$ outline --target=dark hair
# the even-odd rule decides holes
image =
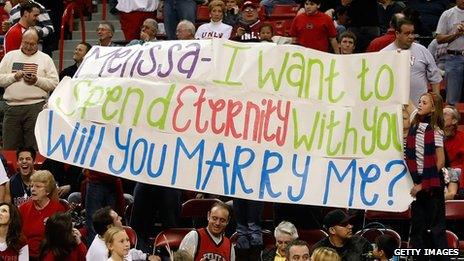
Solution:
[[[384,234],[379,236],[375,239],[375,243],[377,246],[378,251],[382,250],[385,254],[385,255],[388,259],[392,258],[394,254],[394,250],[398,248],[398,246],[399,242],[394,238],[390,235],[386,234]]]
[[[403,19],[398,19],[396,23],[397,24],[393,24],[394,28],[397,32],[401,32],[401,27],[404,25],[413,25],[414,27],[414,23],[412,21],[405,18],[401,18]]]
[[[356,35],[352,32],[348,30],[349,31],[346,31],[341,34],[340,35],[338,40],[340,41],[338,42],[341,42],[343,38],[349,38],[353,39],[355,46],[357,42],[357,38]]]
[[[390,22],[390,27],[395,28],[397,28],[398,20],[405,19],[405,15],[402,13],[396,13],[392,15]]]
[[[78,44],[80,44],[86,46],[86,54],[92,47],[89,43],[85,42],[82,42]]]
[[[297,240],[294,240],[289,243],[288,244],[286,248],[286,254],[287,258],[291,257],[289,256],[291,247],[296,246],[306,246],[308,249],[308,253],[309,251],[309,246],[307,242],[299,239],[295,239]]]
[[[40,249],[40,254],[41,260],[49,251],[53,254],[56,260],[65,260],[76,246],[77,246],[77,242],[74,236],[72,231],[73,227],[71,215],[67,212],[58,212],[49,217],[46,222],[45,227],[45,237]]]
[[[21,147],[16,150],[16,157],[17,161],[19,158],[19,154],[22,152],[30,152],[31,155],[33,160],[35,160],[36,156],[36,152],[34,148],[30,147]]]
[[[108,206],[103,208],[99,209],[93,214],[92,219],[93,226],[95,231],[98,235],[103,236],[107,230],[109,225],[113,224],[113,220],[110,214],[112,208]]]
[[[259,32],[264,28],[269,28],[271,31],[272,35],[274,35],[274,29],[272,25],[273,24],[267,23],[263,23],[259,28]]]
[[[29,2],[23,3],[25,4],[20,5],[20,16],[22,17],[26,11],[30,13],[31,11],[32,13],[33,8],[35,8],[39,9],[40,12],[41,10],[41,9],[39,5],[33,2],[27,1]]]
[[[221,201],[217,201],[219,202],[214,203],[211,208],[209,212],[208,211],[208,216],[209,214],[213,208],[217,207],[220,208],[224,209],[228,211],[228,219],[230,220],[232,213],[231,208],[225,203]]]
[[[431,113],[430,125],[433,129],[438,128],[443,129],[444,127],[443,110],[443,101],[440,94],[437,94],[432,92],[428,92],[423,94],[419,97],[426,96],[428,96],[430,99],[435,110]],[[412,121],[411,122],[411,126],[415,126],[426,116],[420,115],[418,114],[420,113],[416,113]]]
[[[23,234],[22,233],[22,226],[21,217],[18,208],[13,204],[3,202],[5,203],[0,203],[0,206],[6,205],[9,209],[9,213],[10,215],[7,234],[6,239],[7,246],[12,248],[14,251],[19,252],[19,251],[23,246],[26,241]]]

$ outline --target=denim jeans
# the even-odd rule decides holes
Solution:
[[[464,55],[453,55],[449,54],[446,58],[445,64],[446,82],[446,90],[447,92],[446,97],[446,101],[450,104],[454,105],[460,102],[461,97],[463,84],[464,74]]]
[[[86,192],[86,201],[85,205],[86,209],[86,224],[88,231],[87,242],[90,246],[96,234],[93,227],[92,217],[95,212],[99,209],[107,206],[111,206],[114,210],[116,207],[116,192],[113,185],[108,186],[107,184],[89,181]]]
[[[264,204],[263,202],[240,199],[233,199],[233,209],[235,214],[237,225],[237,241],[236,245],[238,249],[249,249],[253,246],[259,246],[263,245],[263,241],[261,229],[261,217]]]
[[[261,0],[260,5],[264,7],[266,12],[266,14],[271,14],[273,9],[274,5],[278,4],[281,5],[288,5],[295,4],[297,3],[293,0]]]
[[[176,28],[178,23],[182,20],[186,20],[190,21],[195,24],[196,16],[196,11],[197,5],[194,0],[164,0],[164,23],[166,34],[167,40],[172,40],[176,39]]]

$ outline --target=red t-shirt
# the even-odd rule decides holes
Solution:
[[[205,228],[200,228],[202,229],[197,229],[198,237],[198,243],[196,252],[194,260],[199,261],[203,258],[207,258],[207,260],[227,261],[231,261],[231,242],[227,237],[223,236],[221,242],[217,245],[208,233]]]
[[[387,46],[391,43],[395,41],[396,38],[394,29],[389,29],[386,34],[376,38],[372,40],[367,49],[366,52],[377,52],[381,50]]]
[[[81,242],[80,244],[75,247],[66,260],[71,261],[84,261],[86,260],[86,256],[87,250],[86,246]],[[48,252],[45,256],[43,260],[44,261],[59,261],[61,260],[57,260],[53,254],[54,253]]]
[[[6,261],[18,261],[19,256],[19,252],[13,249],[11,248],[13,247],[8,246],[4,251],[0,251],[0,256],[1,260]],[[24,238],[22,241],[21,239],[20,246],[21,248],[25,246],[26,245],[26,241]]]
[[[449,138],[447,137],[444,142],[444,147],[448,157],[449,162],[451,167],[456,168],[461,168],[462,171],[464,171],[464,132],[460,131],[456,131],[456,133],[454,137]],[[461,173],[460,182],[460,188],[464,188],[464,178],[462,174]]]
[[[5,33],[4,44],[5,54],[9,52],[10,51],[20,49],[22,39],[22,35],[26,28],[24,27],[18,22],[10,28],[6,34]]]
[[[300,14],[295,17],[292,23],[290,33],[292,37],[296,37],[298,44],[306,47],[326,52],[329,50],[329,38],[335,38],[337,34],[336,29],[332,20],[329,16],[321,12],[317,11],[314,15],[309,15],[305,13]]]
[[[60,212],[64,212],[65,210],[64,206],[60,204],[58,200],[50,200],[49,204],[45,208],[41,210],[37,210],[34,205],[34,201],[31,200],[21,205],[19,209],[22,218],[23,228],[23,233],[27,239],[27,243],[29,248],[29,255],[33,257],[39,257],[39,250],[41,242],[44,238],[45,228],[45,223],[48,218],[55,213]]]

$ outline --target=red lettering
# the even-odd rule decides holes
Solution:
[[[174,130],[178,132],[185,132],[190,125],[191,121],[189,118],[183,128],[179,127],[178,128],[177,121],[179,112],[182,107],[183,107],[184,103],[181,98],[181,97],[186,90],[193,90],[196,94],[197,92],[195,86],[187,86],[185,87],[179,91],[179,93],[176,98],[177,104],[178,104],[175,109],[174,112],[172,120],[172,125]]]

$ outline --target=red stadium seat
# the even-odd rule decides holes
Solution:
[[[448,244],[448,248],[459,248],[459,240],[456,234],[451,231],[447,230],[446,231],[446,235]]]
[[[129,238],[131,248],[135,248],[137,244],[137,235],[135,231],[129,226],[123,226],[123,227],[127,234]]]
[[[178,249],[182,240],[185,236],[188,233],[194,229],[192,228],[174,228],[170,229],[167,229],[159,233],[156,237],[154,243],[154,250],[162,248],[168,245],[170,249],[174,251]]]
[[[60,204],[65,207],[65,211],[67,211],[71,209],[71,207],[68,201],[64,199],[60,198],[59,201]]]
[[[199,23],[209,22],[210,21],[210,17],[209,10],[208,6],[204,5],[198,5],[197,9],[197,13],[196,22]]]
[[[296,15],[299,9],[299,5],[283,5],[275,4],[271,14],[269,14],[268,19],[293,19]]]
[[[449,220],[460,221],[464,221],[464,200],[449,200],[445,202],[446,210],[446,219]]]
[[[207,213],[211,208],[212,205],[217,202],[222,202],[218,199],[212,198],[210,199],[192,199],[188,200],[182,204],[181,215],[181,217],[186,218],[197,218],[202,217],[206,218],[207,217]]]

